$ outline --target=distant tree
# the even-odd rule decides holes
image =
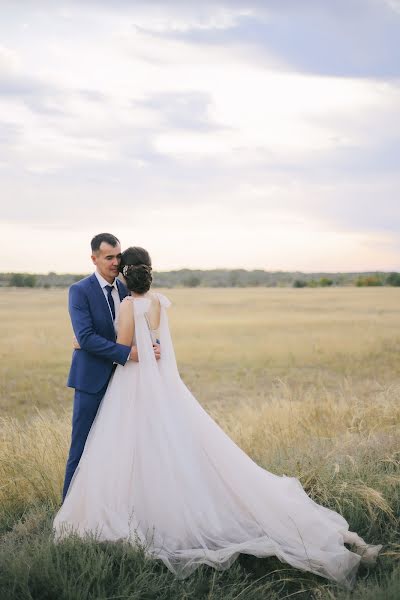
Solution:
[[[229,287],[244,287],[247,285],[246,281],[248,274],[245,270],[241,269],[236,269],[228,272],[226,282]]]
[[[193,275],[193,276],[186,277],[183,281],[183,285],[186,287],[192,287],[190,288],[197,287],[200,285],[201,281],[199,277]]]
[[[396,272],[391,272],[386,279],[386,284],[390,286],[400,286],[400,273]]]
[[[13,287],[35,287],[36,281],[36,277],[34,274],[12,273],[9,281],[9,285]]]
[[[319,280],[319,285],[323,287],[325,287],[332,286],[334,282],[333,280],[329,278],[324,277]]]
[[[31,288],[35,287],[36,283],[36,275],[32,274],[28,274],[26,275],[25,276],[25,287],[31,287]]]
[[[307,287],[315,288],[318,287],[319,283],[317,280],[313,279],[311,279],[306,283]],[[303,286],[295,286],[298,287],[305,287]]]
[[[356,287],[361,287],[382,286],[384,283],[382,276],[378,275],[368,275],[364,276],[359,276],[356,281]]]
[[[24,275],[21,273],[12,273],[9,281],[9,285],[13,287],[24,287]]]
[[[248,284],[252,286],[258,287],[259,286],[265,285],[266,281],[265,273],[261,270],[253,270],[255,271],[250,271],[248,275]]]
[[[366,277],[364,276],[360,276],[356,278],[355,285],[358,287],[363,287],[367,285],[366,281]]]
[[[182,269],[166,272],[154,272],[153,287],[175,288],[180,286],[191,287],[199,286],[216,288],[257,286],[276,287],[287,287],[292,286],[298,288],[308,287],[343,286],[379,286],[383,285],[400,286],[400,273],[370,272],[328,273],[323,272],[305,273],[298,271],[289,272],[256,270],[250,271],[242,269],[223,269],[203,270]],[[58,288],[66,288],[87,276],[87,274],[61,273],[50,272],[45,274],[0,273],[0,287],[9,286],[24,287],[28,286]]]
[[[293,282],[293,287],[296,288],[303,288],[307,286],[307,282],[305,280],[297,279]]]

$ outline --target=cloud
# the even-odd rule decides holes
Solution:
[[[126,0],[116,0],[113,4],[113,13],[121,15],[132,20],[135,26],[141,29],[157,33],[175,32],[180,33],[195,31],[221,31],[233,28],[242,17],[252,14],[253,10],[250,3],[232,1],[224,2],[205,0],[201,4],[191,1],[184,2],[177,0],[168,2],[168,7],[164,2],[149,0],[145,2],[141,2]],[[83,10],[85,14],[93,15],[93,9],[110,13],[110,4],[105,0],[89,0],[85,4],[87,8]],[[67,10],[64,6],[60,12],[65,18],[70,19],[77,14],[82,14],[82,4],[76,1],[71,1]]]
[[[18,102],[24,105],[33,112],[48,114],[62,114],[62,110],[59,108],[62,101],[62,90],[57,86],[30,75],[24,68],[19,54],[15,51],[4,46],[0,48],[0,100],[5,101]]]
[[[308,0],[300,2],[294,0],[272,1],[267,3],[254,1],[231,3],[239,11],[237,18],[232,26],[221,31],[213,29],[194,29],[180,32],[171,30],[159,32],[166,36],[199,44],[233,47],[238,44],[249,48],[254,62],[271,61],[272,57],[280,61],[281,69],[329,75],[356,77],[397,78],[400,74],[400,47],[398,43],[400,20],[399,4],[397,0],[336,0],[332,2],[321,2],[317,0]],[[239,12],[245,4],[247,8],[247,14]]]
[[[212,95],[201,92],[188,91],[190,92],[179,92],[157,93],[143,100],[138,100],[133,102],[134,107],[142,107],[156,112],[163,126],[172,129],[197,130],[208,132],[221,128],[217,123],[213,123],[210,115],[212,104]]]
[[[395,12],[395,13],[400,14],[400,4],[399,0],[384,0],[384,2],[389,8]]]
[[[216,255],[221,265],[299,268],[343,265],[354,255],[352,265],[395,265],[400,227],[398,207],[400,131],[397,116],[400,97],[400,84],[389,61],[397,56],[393,44],[393,29],[399,24],[392,7],[369,0],[359,20],[360,2],[321,3],[315,1],[295,2],[207,2],[203,3],[109,2],[38,3],[12,7],[7,11],[4,41],[0,53],[0,172],[2,183],[2,220],[16,236],[19,227],[34,227],[34,232],[60,232],[60,240],[65,240],[72,229],[83,237],[116,223],[127,240],[151,241],[163,267],[179,266],[184,247],[186,266],[211,266]],[[366,48],[368,35],[376,32],[379,47]],[[350,32],[360,34],[359,50]]]

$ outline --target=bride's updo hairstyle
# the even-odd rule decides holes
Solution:
[[[144,249],[140,247],[128,247],[122,254],[119,270],[125,278],[128,289],[138,294],[144,294],[150,289],[152,281],[152,272],[151,259],[149,253]]]

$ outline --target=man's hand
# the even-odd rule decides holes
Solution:
[[[74,335],[73,337],[73,345],[74,349],[78,350],[81,349],[81,348],[77,339]]]

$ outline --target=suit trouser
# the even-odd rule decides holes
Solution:
[[[70,483],[83,452],[87,437],[96,415],[101,401],[105,394],[109,381],[107,381],[105,385],[99,392],[92,394],[76,389],[75,392],[73,409],[71,443],[69,454],[66,467],[65,479],[63,489],[63,500],[65,499]]]

